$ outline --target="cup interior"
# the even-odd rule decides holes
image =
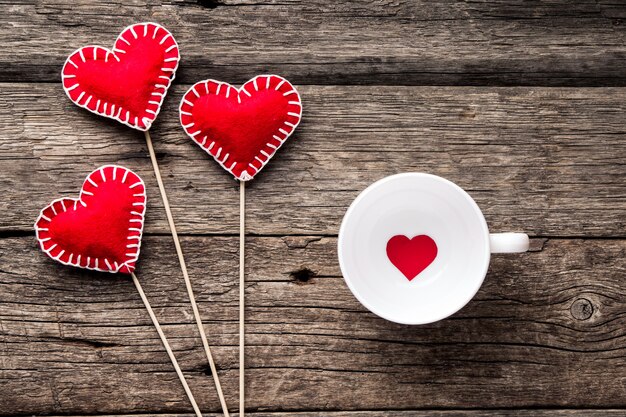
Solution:
[[[388,320],[405,324],[425,324],[445,318],[462,308],[475,294],[481,286],[488,267],[490,256],[488,229],[482,213],[472,198],[454,183],[434,175],[418,173],[406,173],[385,178],[373,184],[361,193],[347,211],[340,229],[338,247],[340,264],[345,281],[358,300],[372,312]],[[434,260],[411,281],[392,263],[386,251],[388,240],[397,235],[403,235],[410,239],[419,235],[426,235],[433,239],[437,246],[437,254]]]

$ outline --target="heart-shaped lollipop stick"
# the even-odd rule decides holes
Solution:
[[[146,203],[145,185],[137,175],[128,169],[117,166],[103,166],[89,175],[83,184],[78,198],[63,198],[55,200],[41,211],[35,225],[36,234],[41,248],[47,255],[63,264],[100,271],[129,274],[134,271],[140,248]]]
[[[70,99],[76,104],[92,112],[118,121],[138,130],[147,131],[157,117],[168,89],[174,77],[180,59],[178,46],[174,38],[168,30],[156,23],[142,23],[131,25],[122,31],[115,42],[112,50],[99,46],[86,46],[78,49],[68,57],[62,70],[63,88]]]
[[[227,83],[214,80],[204,80],[193,85],[182,98],[179,110],[181,123],[187,134],[225,169],[241,181],[251,180],[269,161],[295,130],[301,120],[302,108],[300,97],[294,86],[285,79],[276,75],[260,75],[248,81],[238,89]]]
[[[149,130],[159,113],[163,101],[177,70],[180,57],[178,45],[170,32],[159,24],[147,22],[132,25],[123,30],[115,42],[112,50],[97,46],[85,46],[72,53],[67,59],[62,71],[63,87],[70,100],[79,106],[99,115],[114,119],[133,128],[143,131],[146,143],[172,235],[196,323],[211,370],[224,416],[229,417],[228,411],[217,372],[196,302],[191,282],[188,275],[185,261],[161,175]]]
[[[140,250],[146,204],[146,195],[144,182],[139,176],[130,170],[120,166],[108,165],[99,168],[88,175],[82,187],[78,198],[63,198],[55,200],[42,210],[34,225],[38,242],[43,252],[53,259],[66,265],[106,272],[129,274],[146,308],[197,416],[202,417],[199,408],[158,321],[134,271]]]
[[[245,410],[244,372],[245,368],[244,312],[245,278],[245,182],[254,178],[264,167],[295,130],[301,120],[302,108],[300,96],[294,86],[285,79],[276,75],[260,75],[243,84],[239,89],[227,83],[209,79],[197,83],[190,88],[182,98],[179,109],[181,123],[186,133],[224,168],[240,181],[240,252],[239,287],[240,307],[239,311],[240,385],[240,416],[244,416]]]

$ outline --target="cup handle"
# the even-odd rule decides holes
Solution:
[[[529,238],[527,234],[523,233],[494,233],[490,235],[490,249],[491,253],[517,253],[529,251]]]

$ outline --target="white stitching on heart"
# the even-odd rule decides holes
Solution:
[[[300,96],[297,90],[285,79],[277,75],[269,74],[264,74],[255,77],[245,83],[238,89],[227,83],[211,79],[200,81],[195,84],[184,94],[179,105],[179,118],[185,132],[220,164],[223,168],[242,181],[249,181],[263,168],[276,152],[291,135],[299,124],[301,120],[302,112],[302,105]],[[215,154],[210,152],[214,146],[215,142],[211,141],[210,145],[206,147],[207,138],[205,135],[201,141],[195,138],[201,131],[189,131],[193,124],[183,124],[183,116],[192,116],[191,112],[182,110],[185,105],[193,108],[196,98],[192,97],[198,95],[196,87],[203,85],[207,94],[222,95],[228,98],[232,87],[238,94],[238,102],[241,103],[241,91],[250,96],[252,95],[245,88],[252,83],[256,91],[259,91],[259,87],[267,89],[271,88],[269,80],[273,78],[280,80],[274,89],[279,90],[286,82],[292,89],[284,93],[283,96],[295,94],[296,100],[290,100],[287,104],[299,106],[299,114],[294,111],[287,112],[287,116],[297,117],[296,123],[285,122],[285,126],[291,129],[288,133],[284,128],[279,128],[277,132],[272,137],[278,144],[267,142],[266,146],[272,148],[272,152],[268,153],[261,149],[253,161],[249,164],[249,168],[254,170],[253,174],[248,174],[248,169],[244,169],[238,178],[233,172],[233,168],[236,166],[237,162],[233,162],[229,167],[226,164],[230,154],[226,154],[220,161],[220,150]],[[217,88],[215,92],[210,92],[209,87],[211,83],[216,84]],[[257,83],[257,80],[267,76],[266,82]],[[258,161],[260,165],[259,168],[252,163]],[[222,91],[222,85],[225,85],[225,95]]]
[[[149,22],[143,22],[126,27],[115,40],[113,52],[105,48],[95,45],[88,45],[78,49],[70,54],[66,60],[62,70],[63,88],[70,100],[80,107],[84,108],[93,113],[116,120],[130,127],[143,131],[149,130],[152,124],[160,112],[164,98],[174,78],[180,59],[180,51],[175,39],[167,29],[157,23]],[[155,83],[154,88],[161,91],[157,91],[150,93],[161,98],[156,106],[156,110],[150,109],[149,113],[153,114],[153,118],[141,117],[145,127],[139,126],[139,120],[136,115],[133,123],[130,119],[130,113],[126,110],[125,120],[120,117],[122,108],[115,115],[115,105],[104,101],[102,111],[100,111],[100,100],[97,101],[95,110],[87,107],[93,96],[91,94],[84,103],[80,104],[83,94],[74,102],[69,92],[80,86],[78,82],[67,87],[67,83],[76,78],[74,74],[66,74],[66,69],[71,70],[67,65],[70,64],[77,68],[79,67],[72,59],[77,53],[83,62],[86,62],[84,52],[88,48],[92,48],[94,60],[101,56],[98,51],[104,51],[104,59],[107,63],[110,54],[119,62],[120,60],[117,55],[127,53],[121,46],[116,44],[121,41],[131,45],[123,36],[130,31],[137,40],[137,34],[134,29],[143,26],[144,37],[146,37],[149,25],[154,25],[153,40],[161,28],[165,33],[160,41],[161,46],[167,39],[171,39],[172,44],[165,52],[169,53],[172,49],[176,49],[176,57],[171,57],[164,60],[164,64],[168,65],[174,61],[174,66],[165,66],[160,69],[164,73],[171,73],[171,76],[162,75],[158,77],[166,82]],[[107,103],[111,109],[110,114],[107,113]],[[151,100],[148,105],[156,105]]]
[[[116,273],[125,266],[131,271],[135,270],[132,264],[138,261],[145,217],[146,199],[146,188],[142,179],[134,172],[124,167],[113,165],[104,165],[88,175],[81,187],[81,191],[78,199],[70,198],[58,198],[42,209],[34,224],[37,239],[43,252],[53,259],[63,264],[98,271]],[[128,232],[138,232],[138,235],[128,233],[127,240],[136,240],[137,243],[127,245],[130,251],[124,254],[129,258],[122,264],[104,258],[93,258],[95,266],[91,266],[92,257],[87,257],[86,265],[81,265],[80,255],[76,255],[76,260],[72,263],[75,253],[70,253],[67,262],[61,259],[66,250],[62,250],[54,257],[51,252],[59,245],[55,243],[46,249],[45,243],[51,240],[51,237],[41,237],[39,232],[48,232],[48,228],[39,226],[40,220],[49,223],[53,220],[43,214],[50,207],[56,216],[57,208],[67,211],[66,201],[74,201],[73,207],[75,211],[79,201],[84,208],[88,206],[83,200],[83,194],[90,196],[94,194],[83,190],[84,186],[88,183],[97,187],[97,183],[93,182],[92,175],[102,183],[111,180],[116,181],[117,171],[119,170],[124,172],[121,182],[124,183],[129,172],[137,177],[138,181],[128,188],[134,188],[142,184],[143,192],[132,194],[138,201],[134,202],[132,206],[141,206],[140,211],[131,211],[132,217],[129,221]],[[108,168],[113,168],[113,178],[107,178],[104,171]],[[107,269],[99,268],[99,259],[106,265]],[[53,207],[60,202],[60,207]]]

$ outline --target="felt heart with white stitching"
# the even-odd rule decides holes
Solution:
[[[114,119],[133,128],[144,131],[149,129],[159,113],[162,103],[176,71],[180,57],[178,45],[169,31],[155,23],[146,22],[133,25],[123,30],[115,42],[112,50],[97,46],[85,46],[72,53],[67,59],[62,70],[63,88],[70,99],[76,104],[94,113]]]
[[[57,199],[42,210],[35,223],[36,236],[41,248],[47,255],[63,264],[100,271],[129,274],[133,272],[139,255],[146,204],[146,195],[144,182],[139,176],[128,169],[120,166],[106,165],[90,173],[84,182],[78,199],[68,198]]]
[[[301,120],[302,106],[299,94],[292,84],[282,77],[275,75],[260,75],[247,82],[238,89],[226,83],[210,79],[199,82],[192,86],[183,97],[180,104],[180,121],[187,134],[229,172],[242,181],[251,180],[266,164],[294,131]]]

